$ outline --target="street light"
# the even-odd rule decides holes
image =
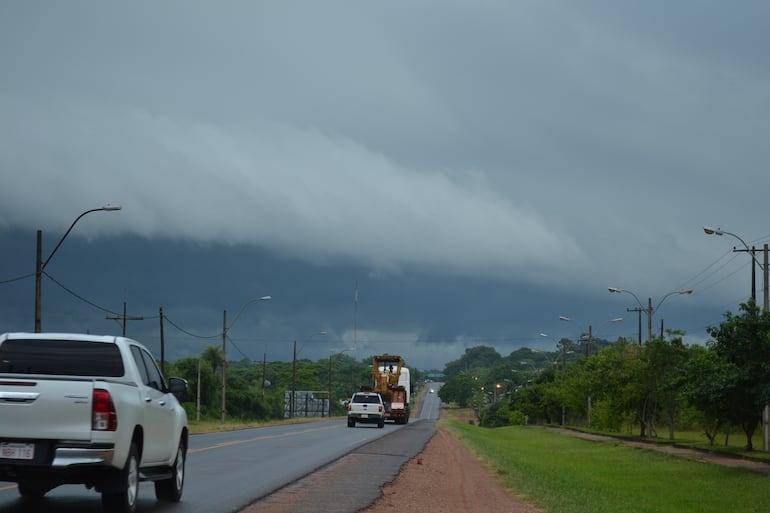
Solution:
[[[268,295],[256,298],[255,298],[248,301],[243,304],[228,328],[227,321],[227,310],[223,311],[222,349],[222,374],[221,397],[221,418],[220,422],[224,425],[226,418],[226,370],[227,366],[226,345],[227,335],[228,329],[231,329],[237,321],[247,305],[260,301],[269,301],[273,298]]]
[[[44,262],[42,259],[42,230],[37,230],[36,249],[35,280],[35,300],[34,331],[37,333],[41,332],[42,288],[42,275],[46,267],[51,259],[75,225],[81,218],[90,213],[100,211],[118,211],[123,207],[109,204],[102,207],[87,210],[82,213],[75,219],[56,245]]]
[[[562,367],[563,372],[566,368],[566,360],[567,348],[564,342],[563,343],[564,339],[557,341],[552,337],[544,333],[540,333],[539,336],[551,339],[556,345],[559,349],[561,353]],[[571,355],[574,351],[569,351]]]
[[[590,385],[589,387],[589,392],[587,396],[587,404],[586,408],[587,416],[587,423],[590,428],[591,422],[592,396],[591,397]],[[592,325],[589,324],[588,329],[588,335],[586,346],[586,358],[590,357],[591,349],[591,344],[593,335],[592,330]],[[623,318],[616,318],[605,321],[604,325],[611,323],[618,323],[623,321]],[[566,316],[559,316],[559,320],[564,321],[572,321],[572,319]],[[582,338],[582,332],[581,335]]]
[[[645,312],[647,315],[648,341],[652,339],[652,316],[659,308],[666,298],[672,295],[688,295],[693,293],[693,289],[685,289],[673,291],[666,294],[657,304],[653,309],[652,298],[648,297],[648,306],[644,307],[638,297],[632,292],[628,290],[615,287],[608,287],[608,291],[611,293],[621,293],[625,292],[633,296],[636,300],[639,306],[639,309],[627,309],[627,311],[635,311],[639,312],[639,344],[642,345],[641,312]]]
[[[763,305],[765,310],[769,309],[768,302],[769,297],[768,288],[768,265],[767,261],[768,255],[768,245],[764,244],[765,265],[762,264],[756,259],[754,247],[750,249],[747,243],[739,236],[733,233],[716,228],[716,229],[706,227],[702,228],[707,235],[719,235],[717,236],[727,235],[731,236],[740,241],[746,251],[751,255],[752,259],[751,298],[756,301],[756,297],[755,270],[757,265],[763,272]]]
[[[555,339],[544,333],[538,334],[542,337],[549,338],[555,342],[561,347],[562,359],[562,373],[564,373],[566,369],[566,348],[564,344],[560,342],[556,342]],[[562,425],[566,425],[566,407],[562,400],[561,414],[562,412]]]
[[[751,285],[752,295],[752,300],[756,301],[755,269],[757,264],[763,272],[763,308],[766,312],[769,308],[769,297],[768,256],[768,244],[764,244],[764,265],[760,264],[756,258],[754,252],[754,248],[750,249],[745,241],[736,234],[722,230],[719,228],[715,229],[704,226],[703,230],[708,235],[729,235],[739,240],[752,258],[752,281]],[[770,404],[766,403],[763,409],[762,417],[763,423],[763,450],[766,452],[770,451]]]
[[[587,337],[586,352],[586,357],[590,357],[591,344],[593,337],[592,329],[592,325],[589,324],[587,333],[588,339]],[[611,323],[619,323],[623,321],[622,317],[615,318],[604,321],[603,325]],[[561,315],[559,317],[560,321],[572,322],[574,320],[569,317]],[[581,340],[582,338],[582,334],[586,332],[584,329],[581,333]]]
[[[290,407],[289,418],[294,418],[295,403],[296,383],[296,372],[297,350],[297,343],[294,339],[293,348],[292,380],[291,394],[290,399]],[[322,336],[328,333],[325,331],[320,331],[310,335],[306,340],[307,343],[314,337],[312,336],[321,335]]]

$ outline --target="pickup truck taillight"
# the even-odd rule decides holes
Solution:
[[[381,405],[378,406],[379,412],[382,412],[383,410],[383,406]]]
[[[101,389],[95,389],[93,393],[92,410],[92,430],[99,431],[116,431],[117,427],[117,418],[114,404],[108,391]]]

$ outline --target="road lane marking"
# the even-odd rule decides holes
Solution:
[[[220,448],[233,446],[258,441],[285,438],[293,436],[318,431],[333,429],[339,429],[343,426],[336,426],[312,428],[279,434],[258,436],[253,438],[234,440],[195,449],[188,450],[188,453],[197,453]]]

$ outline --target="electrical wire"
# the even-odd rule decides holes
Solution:
[[[3,280],[0,281],[0,285],[14,282],[29,278],[35,276],[35,273],[31,273],[26,275],[20,276],[14,278]]]
[[[177,324],[165,314],[164,314],[163,318],[165,322],[167,322],[173,327],[182,333],[191,337],[201,339],[212,339],[217,338],[222,336],[221,332],[217,334],[204,336],[195,334],[188,331],[183,328]]]
[[[113,311],[99,305],[81,296],[61,283],[57,280],[44,271],[43,270],[43,274],[52,281],[58,286],[65,291],[82,302],[83,302],[97,309],[110,314],[117,316],[122,316],[122,314]]]

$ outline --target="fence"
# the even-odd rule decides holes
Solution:
[[[292,417],[291,412],[291,391],[285,391],[284,418],[299,417],[327,417],[329,413],[329,397],[327,391],[295,391],[294,396],[294,413]]]

